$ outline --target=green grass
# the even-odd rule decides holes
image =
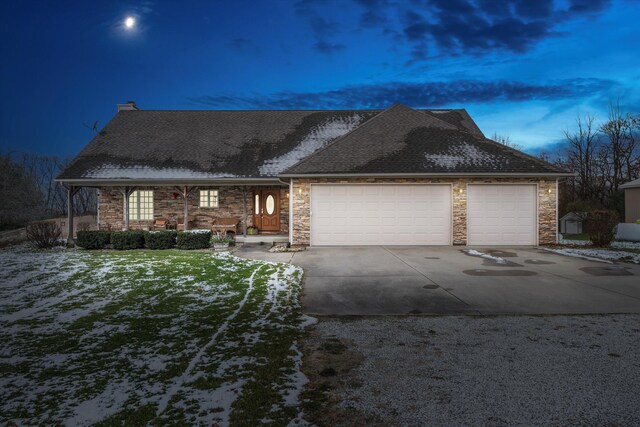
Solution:
[[[295,342],[300,338],[302,317],[298,303],[302,270],[288,265],[246,260],[227,255],[217,255],[207,251],[34,251],[13,249],[0,251],[0,284],[0,402],[1,424],[13,419],[20,424],[64,425],[93,424],[106,426],[125,425],[211,425],[216,423],[236,425],[285,425],[298,414],[297,399],[300,360]]]

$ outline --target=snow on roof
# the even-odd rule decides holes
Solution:
[[[238,176],[227,173],[211,173],[181,168],[158,168],[145,165],[133,165],[125,166],[106,163],[98,166],[88,171],[84,174],[83,178],[96,179],[192,179],[203,179],[234,178]]]
[[[425,159],[440,167],[450,168],[454,169],[460,166],[481,166],[490,165],[495,162],[495,156],[482,151],[475,146],[465,143],[461,143],[461,144],[449,146],[445,152],[439,153],[425,153]]]
[[[265,160],[259,169],[261,175],[276,175],[280,173],[316,151],[324,147],[330,142],[348,133],[360,125],[364,118],[357,113],[347,117],[334,117],[319,125],[314,127],[302,141],[294,148],[290,151],[280,156],[270,159]]]

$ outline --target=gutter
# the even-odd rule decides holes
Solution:
[[[129,179],[125,178],[109,179],[54,179],[57,182],[80,186],[116,186],[129,185],[152,186],[199,185],[247,185],[251,184],[258,185],[273,185],[281,182],[279,178],[230,178],[208,179],[195,179],[191,178],[185,179]]]
[[[562,172],[556,173],[357,173],[349,174],[343,173],[321,174],[317,173],[305,174],[281,174],[278,178],[341,178],[364,177],[370,177],[401,178],[413,177],[417,178],[426,177],[438,178],[439,177],[505,177],[509,178],[524,177],[573,177],[578,175],[576,173]]]

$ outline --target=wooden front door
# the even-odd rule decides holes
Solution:
[[[257,188],[254,192],[254,226],[258,228],[261,231],[280,231],[280,189],[277,187],[269,187],[267,188]]]

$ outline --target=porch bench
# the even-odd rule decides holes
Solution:
[[[179,231],[183,231],[185,230],[184,217],[179,217],[177,221],[176,228]],[[195,217],[189,216],[187,218],[189,229],[193,229],[193,224],[195,221]]]
[[[237,228],[240,221],[236,218],[217,218],[213,220],[212,227],[212,231],[217,232],[219,231],[232,232],[237,236]]]

